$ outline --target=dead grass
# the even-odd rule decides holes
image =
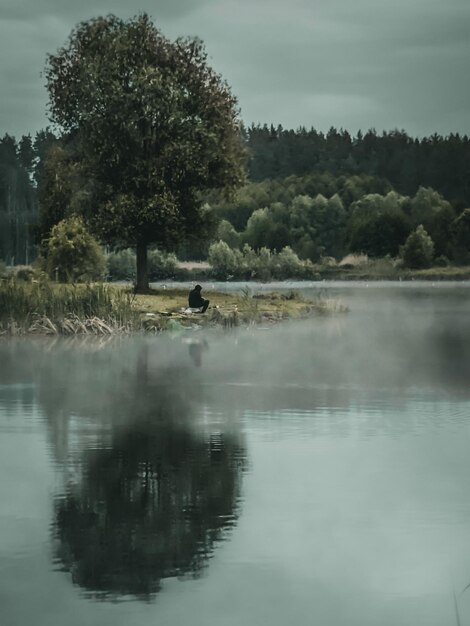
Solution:
[[[338,264],[339,267],[347,266],[356,267],[367,265],[369,260],[368,256],[365,254],[349,254],[343,258]]]
[[[243,293],[222,293],[205,289],[202,295],[210,300],[210,306],[206,316],[199,317],[209,317],[214,309],[223,315],[231,315],[236,311],[241,319],[251,318],[255,321],[266,319],[299,319],[316,313],[321,314],[342,312],[346,310],[338,301],[319,298],[314,300],[305,300],[300,294],[290,293],[286,295],[280,293],[258,294],[253,298],[247,290]],[[159,314],[166,313],[179,314],[187,305],[188,289],[166,289],[150,294],[136,295],[135,304],[136,310],[143,314]],[[194,314],[192,318],[199,319]]]
[[[345,312],[337,301],[324,299],[306,300],[297,292],[260,294],[253,296],[248,287],[241,293],[223,293],[208,289],[202,295],[210,300],[210,307],[205,314],[186,313],[188,298],[188,288],[159,289],[145,294],[133,294],[128,287],[105,285],[58,285],[51,283],[39,285],[19,283],[11,280],[0,287],[0,311],[0,335],[7,336],[29,334],[57,336],[90,335],[98,336],[137,332],[149,332],[158,333],[172,328],[176,324],[185,327],[220,326],[225,328],[245,324],[274,323],[287,319],[294,319]]]

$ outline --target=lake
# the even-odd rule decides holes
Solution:
[[[341,626],[470,624],[470,495],[470,284],[293,284],[274,285],[275,289],[304,289],[306,294],[338,298],[351,309],[347,315],[285,323],[269,328],[174,332],[159,336],[91,340],[44,338],[0,340],[0,626],[129,626],[154,626],[324,625]],[[273,286],[251,285],[252,290],[273,290]],[[217,285],[213,288],[237,289],[242,285]]]

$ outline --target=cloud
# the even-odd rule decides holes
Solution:
[[[470,40],[467,34],[470,6],[465,0],[397,0],[393,3],[382,0],[295,0],[289,3],[279,0],[199,0],[142,0],[138,8],[148,11],[164,34],[172,38],[183,35],[198,36],[205,41],[211,63],[227,80],[239,101],[245,121],[271,121],[290,127],[303,125],[326,129],[332,125],[355,130],[374,126],[378,129],[402,127],[414,134],[448,133],[452,131],[469,132],[468,102],[470,94],[467,77]],[[40,75],[47,54],[64,44],[76,21],[111,12],[125,18],[139,12],[129,0],[105,0],[73,2],[53,0],[3,0],[0,25],[0,76],[3,98],[0,108],[0,129],[29,129],[44,125],[45,90]],[[17,108],[25,92],[30,101]],[[24,109],[30,111],[28,119],[22,118]]]
[[[142,0],[137,7],[128,0],[83,0],[79,2],[63,0],[2,0],[2,19],[29,22],[37,18],[52,17],[65,19],[72,25],[78,21],[101,15],[112,13],[124,17],[132,16],[143,11],[147,12],[155,17],[173,18],[189,14],[203,4],[205,0],[200,0],[196,3],[192,0]]]

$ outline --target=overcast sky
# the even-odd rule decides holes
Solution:
[[[126,19],[141,11],[147,11],[163,33],[171,39],[181,35],[198,36],[204,40],[212,64],[228,82],[239,101],[242,118],[247,124],[254,122],[281,124],[288,129],[302,125],[326,131],[331,126],[342,127],[353,133],[373,127],[379,130],[403,129],[415,136],[456,132],[470,134],[470,0],[140,0],[136,3],[130,0],[0,0],[0,135],[33,133],[47,125],[47,95],[41,75],[48,52],[54,52],[65,43],[71,30],[79,21],[110,13]]]

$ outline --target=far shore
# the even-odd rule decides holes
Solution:
[[[150,283],[164,283],[165,281],[184,284],[192,282],[240,282],[248,284],[252,283],[313,282],[334,281],[464,281],[470,280],[470,266],[450,266],[440,267],[436,266],[424,269],[407,269],[400,267],[394,267],[389,263],[382,263],[378,261],[355,266],[338,264],[329,266],[315,265],[311,275],[301,276],[285,276],[281,278],[273,277],[269,279],[263,276],[252,275],[248,276],[228,274],[224,276],[215,276],[209,263],[205,261],[178,261],[175,274],[150,276]],[[24,272],[34,274],[32,266],[22,265],[20,266],[7,266],[7,273],[12,276]],[[107,282],[112,283],[132,283],[130,278],[124,281],[120,279],[115,281],[108,277]]]
[[[316,281],[320,282],[326,280],[353,281],[414,281],[418,280],[427,281],[461,281],[470,280],[470,266],[458,266],[434,267],[423,269],[416,269],[394,268],[387,264],[382,271],[373,263],[370,269],[367,264],[355,266],[343,266],[339,265],[327,267],[315,266],[315,275],[310,278],[289,277],[275,282],[292,281]],[[206,280],[217,281],[214,277],[209,275],[211,267],[208,262],[196,261],[178,262],[177,267],[182,270],[187,270],[189,275],[185,282],[192,280]],[[248,280],[231,276],[227,276],[226,281],[243,282],[270,282],[261,280],[255,276]]]

